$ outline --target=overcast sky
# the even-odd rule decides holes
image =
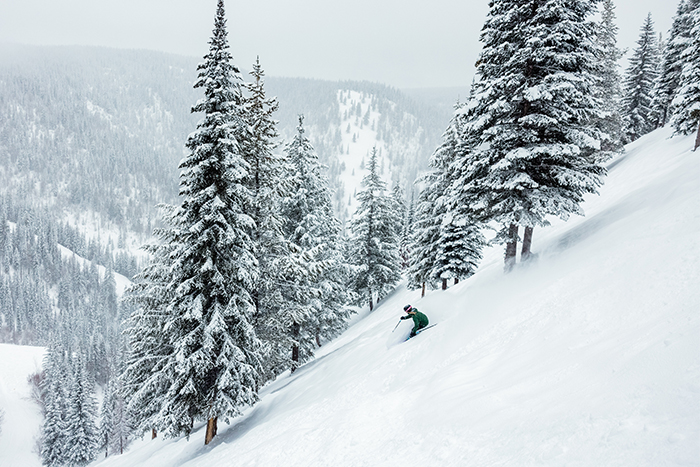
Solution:
[[[399,88],[468,86],[474,73],[474,64],[480,51],[479,33],[488,9],[488,0],[246,0],[227,0],[226,4],[230,44],[236,65],[249,70],[257,54],[267,75],[339,80],[343,79],[366,80],[388,84]],[[217,0],[0,0],[0,42],[48,45],[93,45],[157,50],[198,57],[207,52]],[[658,32],[666,36],[677,6],[678,0],[617,0],[618,46],[632,49],[645,16],[651,11]]]

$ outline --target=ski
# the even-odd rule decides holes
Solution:
[[[435,323],[419,330],[416,332],[416,336],[422,332],[437,325],[439,323]],[[409,336],[406,340],[406,341],[410,339],[411,337]]]

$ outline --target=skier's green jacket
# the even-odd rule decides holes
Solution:
[[[418,330],[428,326],[429,320],[427,316],[416,309],[412,307],[407,313],[407,315],[400,318],[401,320],[408,319],[412,318],[414,322],[414,326],[411,332],[411,336],[414,336]]]

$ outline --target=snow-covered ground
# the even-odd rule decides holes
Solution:
[[[32,399],[31,387],[28,382],[29,376],[40,371],[45,348],[41,347],[19,346],[8,344],[0,344],[0,411],[4,412],[4,420],[0,428],[0,467],[41,467],[41,461],[35,449],[40,433],[40,427],[42,420],[40,408]]]
[[[154,467],[232,465],[239,467],[480,466],[700,466],[700,155],[691,151],[692,138],[674,137],[664,128],[630,145],[626,154],[611,163],[609,176],[599,196],[589,196],[585,204],[586,216],[535,230],[534,247],[538,259],[506,276],[502,271],[502,248],[489,250],[477,275],[445,291],[433,291],[420,299],[420,292],[399,289],[338,339],[319,350],[317,358],[292,375],[286,374],[264,389],[261,401],[228,426],[220,422],[218,437],[205,448],[203,426],[188,439],[136,441],[127,453],[94,463],[102,467]],[[396,334],[407,332],[405,321],[392,333],[406,303],[416,306],[438,325],[406,343],[394,344]],[[26,464],[7,464],[0,450],[0,466]]]

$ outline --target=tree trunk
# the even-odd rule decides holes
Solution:
[[[370,292],[369,301],[369,309],[371,313],[373,310],[373,302],[372,297]]]
[[[426,284],[425,280],[422,284],[422,288],[421,297],[423,297],[425,296],[426,288]]]
[[[151,432],[152,438],[150,439],[155,439],[157,436],[157,432],[155,428],[152,428],[152,434]]]
[[[208,445],[217,434],[217,417],[213,417],[208,420],[205,438],[205,445]]]
[[[506,273],[511,272],[515,264],[516,260],[517,248],[518,226],[515,224],[511,224],[509,228],[508,235],[508,241],[506,247],[504,259],[504,270]]]
[[[697,150],[698,147],[700,147],[700,123],[699,121],[698,129],[696,137],[695,144],[693,151]]]
[[[292,359],[291,357],[292,362],[290,370],[290,373],[292,373],[298,368],[299,364],[299,346],[298,341],[300,334],[300,323],[294,323],[292,327],[292,336],[295,342],[292,347]]]
[[[459,278],[455,277],[454,280],[454,284],[452,285],[457,285],[459,282]]]
[[[442,281],[442,290],[446,290],[447,288],[447,278],[443,278]]]
[[[526,226],[524,232],[522,247],[521,257],[521,261],[525,262],[530,259],[531,253],[531,249],[533,230],[534,228],[530,226]]]

